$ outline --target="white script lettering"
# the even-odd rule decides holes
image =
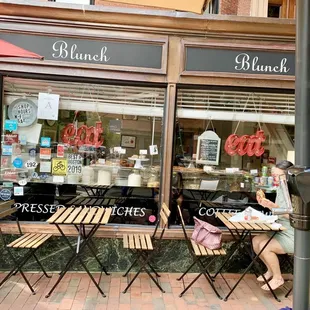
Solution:
[[[240,71],[250,71],[254,72],[273,73],[287,73],[291,70],[286,66],[287,64],[287,58],[282,58],[280,63],[281,64],[272,66],[273,65],[265,65],[260,63],[260,60],[258,56],[256,56],[252,58],[246,53],[241,53],[236,56],[235,60],[236,66],[235,65],[235,70]]]
[[[52,48],[53,48],[54,53],[52,53],[52,57],[56,59],[64,59],[75,60],[83,62],[98,62],[105,63],[109,62],[110,58],[110,57],[107,56],[108,51],[106,46],[104,46],[100,49],[99,53],[93,54],[80,52],[79,48],[77,44],[68,45],[68,43],[67,42],[63,40],[59,40],[54,43]]]

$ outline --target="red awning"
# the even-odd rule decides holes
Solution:
[[[26,58],[43,59],[44,57],[37,54],[24,49],[5,41],[0,39],[0,57],[11,57]]]

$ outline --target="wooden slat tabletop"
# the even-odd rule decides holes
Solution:
[[[11,215],[18,210],[17,209],[16,207],[12,207],[14,208],[9,208],[4,210],[0,210],[0,219],[5,217],[9,215]]]
[[[57,210],[57,212],[46,221],[51,224],[69,224],[80,225],[78,224],[88,225],[107,224],[109,221],[112,212],[112,208],[91,208],[87,207],[83,208],[82,207],[76,208],[71,207],[67,208],[61,208]]]
[[[281,226],[280,228],[276,228],[266,222],[267,223],[255,223],[255,221],[251,222],[242,222],[244,221],[238,222],[230,222],[229,219],[234,215],[227,213],[223,213],[217,212],[216,215],[224,224],[228,229],[235,230],[239,230],[260,231],[281,231],[285,230],[285,227]]]

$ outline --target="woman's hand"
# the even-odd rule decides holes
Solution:
[[[274,208],[275,206],[275,204],[271,201],[265,198],[263,198],[259,204],[266,208],[270,209],[270,210]]]

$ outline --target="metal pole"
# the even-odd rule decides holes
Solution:
[[[310,145],[309,141],[310,137],[310,52],[310,0],[297,0],[297,11],[296,22],[297,26],[296,33],[296,82],[295,87],[296,91],[295,120],[295,142],[296,164],[310,167]],[[293,310],[309,310],[310,302],[310,248],[309,244],[310,236],[310,231],[306,231],[295,229],[294,273],[293,306]]]

